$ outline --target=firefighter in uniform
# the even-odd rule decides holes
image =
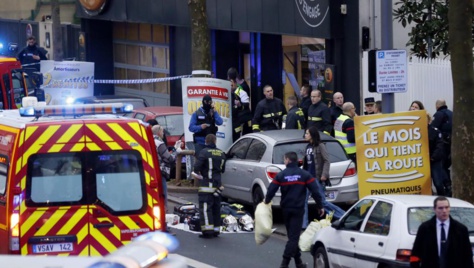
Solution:
[[[303,110],[297,106],[297,98],[294,96],[289,96],[287,100],[287,105],[289,110],[285,120],[285,129],[305,129],[306,127],[306,121],[304,115]]]
[[[356,158],[356,152],[355,137],[354,122],[353,118],[356,113],[354,104],[350,102],[343,103],[342,109],[343,113],[338,117],[334,125],[335,134],[335,138],[341,143],[350,159],[357,165]]]
[[[250,110],[250,100],[248,95],[246,91],[237,83],[236,79],[231,78],[230,80],[231,84],[231,88],[233,92],[232,97],[232,104],[233,102],[232,111],[232,115],[233,137],[233,142],[234,142],[243,135],[247,134],[252,132],[251,128],[252,114]]]
[[[286,112],[286,108],[281,100],[273,96],[273,90],[270,85],[266,85],[263,89],[263,92],[266,98],[262,100],[257,104],[252,122],[252,128],[253,132],[257,132],[261,131],[281,129],[282,125],[282,119]]]
[[[198,192],[199,200],[200,220],[202,235],[199,236],[205,238],[217,237],[220,233],[221,219],[221,215],[220,211],[221,205],[221,192],[223,189],[221,181],[221,175],[224,171],[225,165],[225,153],[216,147],[216,136],[212,134],[208,134],[205,138],[206,146],[199,154],[196,162],[194,166],[194,172],[201,176],[196,176],[200,180]]]
[[[204,148],[205,144],[205,137],[209,134],[216,134],[218,129],[217,126],[221,125],[223,124],[223,120],[216,110],[215,112],[212,99],[210,95],[205,95],[202,101],[202,105],[196,112],[192,114],[188,128],[190,132],[194,133],[193,136],[195,148],[195,156],[199,155],[199,151]]]
[[[332,128],[331,118],[330,111],[327,105],[321,101],[322,97],[321,91],[317,90],[313,90],[310,95],[312,104],[308,109],[307,128],[313,126],[317,126],[318,130],[327,134],[330,135]]]
[[[287,231],[288,240],[284,249],[283,258],[280,268],[288,268],[292,257],[295,261],[297,268],[306,268],[307,264],[302,262],[300,249],[298,243],[300,237],[307,191],[310,191],[316,203],[317,211],[321,217],[324,213],[324,210],[322,206],[323,198],[320,193],[319,186],[314,177],[308,172],[298,167],[298,155],[294,152],[287,152],[284,156],[285,169],[277,174],[270,184],[264,202],[265,204],[269,204],[279,188],[281,188],[281,200],[280,202]]]

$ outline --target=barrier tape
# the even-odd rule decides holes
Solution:
[[[56,84],[67,83],[84,83],[107,84],[141,84],[152,83],[165,82],[179,79],[192,77],[192,75],[183,75],[181,76],[161,78],[142,79],[120,80],[115,80],[93,79],[88,79],[84,77],[80,78],[69,79],[59,80],[51,80],[47,85],[43,85],[43,87],[50,87]]]

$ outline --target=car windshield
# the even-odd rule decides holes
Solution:
[[[419,226],[425,221],[429,220],[434,216],[434,212],[432,207],[412,207],[408,209],[408,230],[411,235],[416,235]],[[450,215],[456,220],[461,222],[466,225],[469,231],[470,235],[474,235],[474,208],[455,207],[451,207],[450,211]]]
[[[302,141],[294,142],[281,144],[277,144],[274,148],[273,153],[273,164],[284,164],[283,162],[284,154],[288,152],[292,151],[296,152],[300,160],[304,159],[306,147],[309,143]],[[348,159],[345,153],[343,148],[338,141],[324,141],[327,150],[329,155],[329,159],[331,163],[344,161]]]
[[[156,118],[157,122],[164,127],[167,132],[166,134],[172,136],[179,136],[183,134],[184,132],[183,120],[183,116],[181,113],[180,115],[176,115],[158,116]]]

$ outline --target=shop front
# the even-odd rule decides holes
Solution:
[[[276,96],[283,99],[298,92],[301,85],[307,83],[326,92],[329,96],[332,91],[342,91],[347,100],[359,101],[360,83],[360,55],[358,3],[345,5],[345,12],[341,12],[342,0],[207,0],[207,15],[211,38],[212,71],[217,78],[226,79],[228,67],[236,67],[251,87],[252,108],[263,97],[262,88],[268,84],[272,86]],[[140,79],[170,77],[190,74],[192,70],[191,59],[192,48],[188,0],[133,0],[105,0],[89,1],[77,0],[77,14],[81,19],[81,27],[85,34],[87,60],[95,62],[96,79]],[[147,84],[98,85],[94,94],[128,94],[148,97],[153,105],[181,105],[181,81],[175,81]],[[331,67],[331,85],[324,78],[327,65]]]

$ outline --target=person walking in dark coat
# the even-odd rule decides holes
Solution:
[[[285,122],[285,129],[305,129],[306,127],[306,121],[302,109],[297,106],[297,98],[294,96],[289,96],[287,100],[288,112]]]
[[[281,189],[281,200],[280,204],[282,209],[285,225],[287,232],[288,240],[283,255],[283,259],[280,268],[288,268],[292,257],[294,258],[297,268],[304,268],[308,265],[302,262],[300,249],[298,245],[301,230],[301,226],[303,219],[305,199],[307,189],[309,189],[315,201],[320,217],[325,213],[322,207],[322,197],[318,188],[319,187],[314,177],[306,171],[299,168],[297,164],[299,159],[295,152],[287,152],[284,157],[284,162],[287,168],[282,171],[273,179],[268,188],[267,194],[264,201],[268,205],[280,187]]]
[[[473,268],[473,256],[471,244],[469,238],[469,231],[465,225],[453,219],[450,215],[450,204],[448,199],[443,196],[439,196],[434,201],[434,209],[435,215],[429,220],[421,224],[418,230],[410,257],[410,268],[449,268],[453,267],[460,268]]]

